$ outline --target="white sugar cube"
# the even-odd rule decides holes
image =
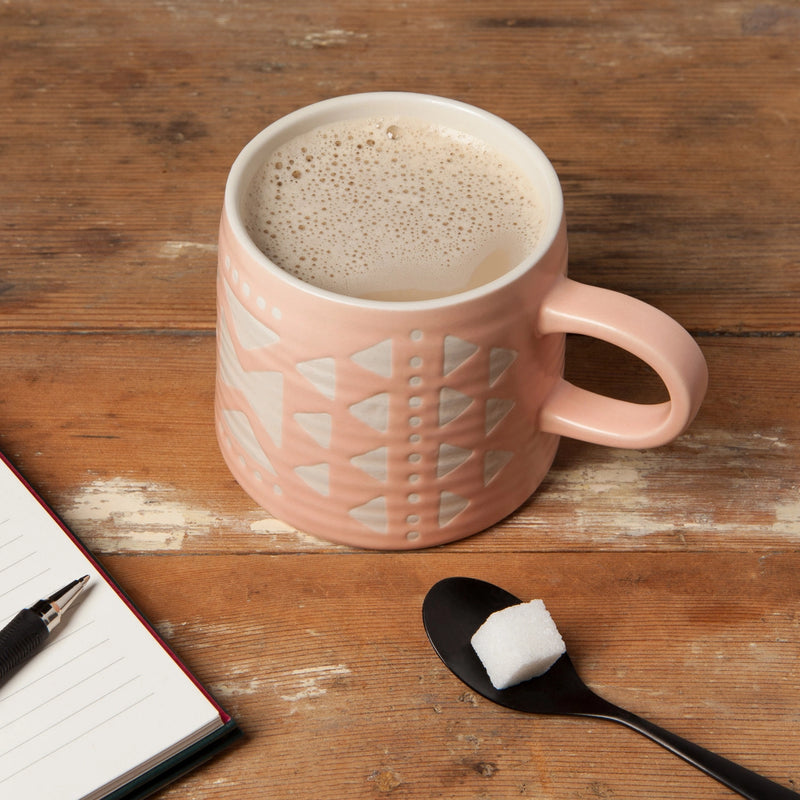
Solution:
[[[472,646],[486,669],[492,684],[496,689],[503,689],[542,674],[547,671],[566,650],[564,642],[542,600],[538,599],[529,602],[510,606],[491,614],[471,639]]]

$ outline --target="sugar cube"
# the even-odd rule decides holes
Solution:
[[[542,600],[538,599],[510,606],[491,614],[471,639],[472,646],[486,669],[492,684],[496,689],[503,689],[542,674],[547,671],[566,650],[564,642]]]

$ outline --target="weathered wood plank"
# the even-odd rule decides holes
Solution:
[[[100,551],[287,552],[341,549],[295,531],[257,507],[234,482],[218,451],[213,424],[214,339],[207,335],[7,335],[0,336],[0,414],[3,418],[0,445],[89,545]],[[615,550],[798,549],[800,542],[800,500],[797,487],[800,411],[795,399],[800,393],[800,338],[719,338],[700,340],[710,366],[711,387],[697,420],[685,435],[669,446],[644,452],[610,449],[564,440],[554,466],[542,487],[523,508],[490,531],[450,547],[470,551]],[[588,339],[571,341],[569,377],[588,388],[640,401],[658,400],[661,390],[646,368]]]
[[[180,653],[236,714],[250,736],[243,744],[159,795],[166,800],[241,800],[401,796],[405,798],[719,798],[725,790],[634,733],[600,722],[515,717],[469,694],[439,663],[424,638],[418,610],[427,587],[448,574],[470,574],[498,582],[521,596],[544,595],[586,680],[608,698],[800,791],[798,705],[800,386],[800,261],[798,257],[800,14],[791,4],[497,0],[383,3],[358,0],[124,2],[23,0],[0,7],[0,446],[74,529],[104,560]],[[375,90],[413,90],[453,97],[487,108],[517,125],[541,145],[562,177],[569,229],[571,277],[632,294],[665,310],[696,334],[711,366],[710,392],[695,424],[676,443],[653,451],[620,451],[565,440],[546,482],[522,509],[487,533],[438,550],[404,554],[350,551],[293,530],[254,505],[231,478],[218,452],[213,430],[214,290],[217,224],[227,170],[241,147],[266,124],[300,106],[334,95]],[[567,375],[587,388],[645,402],[661,399],[661,387],[644,366],[595,341],[571,339]]]
[[[167,792],[163,797],[220,800],[247,797],[367,797],[391,793],[410,798],[536,797],[546,800],[586,797],[722,798],[726,792],[714,782],[631,731],[604,722],[514,715],[472,694],[443,667],[427,643],[419,609],[426,590],[439,578],[464,573],[496,582],[524,599],[543,596],[583,677],[600,694],[696,742],[795,788],[800,786],[796,755],[800,747],[796,710],[800,701],[800,596],[795,578],[800,565],[797,554],[658,553],[485,555],[444,551],[433,554],[312,554],[300,557],[223,556],[109,557],[104,560],[181,655],[224,700],[249,734],[242,751],[230,753]]]
[[[6,44],[0,52],[0,100],[4,109],[1,247],[6,256],[0,296],[0,325],[6,329],[212,328],[216,228],[227,170],[241,146],[266,124],[298,106],[337,94],[378,89],[403,89],[444,94],[481,105],[519,125],[549,153],[564,182],[575,278],[632,293],[664,309],[693,331],[799,331],[796,190],[800,161],[796,140],[800,20],[790,8],[746,5],[540,3],[533,14],[527,3],[411,3],[386,8],[362,1],[282,4],[243,2],[229,8],[210,1],[148,5],[80,1],[66,13],[42,0],[3,6],[0,19]]]

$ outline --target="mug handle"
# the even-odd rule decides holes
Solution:
[[[613,344],[635,355],[654,369],[666,386],[670,400],[655,404],[641,404],[615,399],[582,389],[561,378],[546,398],[540,413],[540,426],[542,431],[603,445],[626,448],[649,448],[667,443],[682,433],[695,417],[707,389],[708,371],[702,352],[690,334],[673,319],[656,308],[627,295],[561,278],[545,296],[539,313],[538,330],[540,334],[563,333],[584,334]]]

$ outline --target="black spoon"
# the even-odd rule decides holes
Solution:
[[[446,666],[470,688],[495,703],[521,712],[594,717],[619,722],[646,736],[749,800],[800,800],[800,795],[747,769],[675,735],[599,697],[582,682],[566,653],[543,675],[502,690],[494,689],[484,667],[469,642],[474,633],[493,612],[522,601],[491,583],[471,578],[455,577],[440,581],[430,589],[423,603],[423,622],[431,644]]]

